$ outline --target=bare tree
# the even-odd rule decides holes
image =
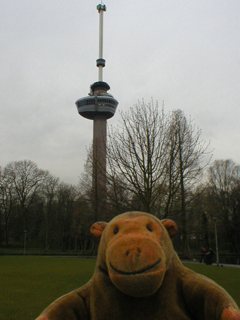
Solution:
[[[10,180],[5,169],[3,169],[0,173],[0,212],[2,212],[3,216],[3,222],[5,237],[6,246],[8,247],[9,245],[9,225],[14,205],[16,198],[13,184]]]
[[[72,240],[74,241],[74,236],[75,236],[71,229],[72,225],[74,209],[74,204],[77,196],[77,192],[75,187],[71,185],[63,183],[61,183],[58,188],[57,193],[57,217],[56,222],[58,225],[59,230],[58,231],[59,233],[62,250],[65,250],[69,248]]]
[[[57,178],[49,174],[46,174],[46,176],[41,187],[44,200],[44,228],[43,232],[45,233],[45,249],[48,250],[50,246],[51,240],[53,238],[56,214],[56,206],[57,192],[59,184],[59,178]]]
[[[36,199],[39,195],[39,191],[47,173],[46,171],[40,170],[34,162],[27,160],[22,161],[18,161],[10,163],[5,167],[5,173],[9,182],[14,189],[14,191],[18,205],[18,209],[22,220],[22,231],[27,230],[28,228],[28,221],[31,209],[31,207]]]
[[[188,256],[187,235],[187,205],[191,198],[192,193],[188,190],[192,190],[200,181],[202,177],[203,171],[209,163],[211,156],[205,164],[201,161],[206,157],[209,144],[205,141],[201,140],[201,130],[192,124],[191,118],[187,119],[182,110],[174,110],[170,116],[169,137],[170,141],[169,164],[169,180],[169,194],[175,194],[179,190],[179,197],[181,205],[180,207],[182,220],[181,223],[182,249],[183,256]]]
[[[83,254],[85,254],[87,249],[89,249],[89,247],[93,248],[93,239],[91,236],[89,231],[91,226],[95,221],[94,217],[91,215],[91,211],[92,213],[90,202],[84,197],[85,196],[80,194],[75,202],[74,209],[72,224],[71,228],[73,233],[75,237],[75,251],[77,251],[77,246],[81,250]]]
[[[235,164],[232,160],[216,160],[212,166],[208,169],[209,186],[210,198],[213,205],[211,210],[213,211],[212,215],[222,222],[222,224],[225,228],[227,240],[230,241],[235,251],[238,252],[240,249],[239,243],[240,225],[240,205],[239,201],[240,197],[240,166]]]
[[[177,213],[182,213],[183,227],[184,235],[186,226],[186,208],[187,202],[186,198],[187,190],[190,189],[200,181],[202,173],[206,165],[201,162],[206,155],[209,144],[201,139],[201,131],[193,125],[191,119],[187,119],[181,110],[177,110],[166,116],[163,110],[159,111],[158,104],[154,105],[153,102],[146,104],[143,102],[132,107],[129,112],[121,112],[121,125],[116,129],[110,131],[108,138],[109,143],[107,151],[108,169],[108,187],[111,186],[111,191],[117,186],[117,190],[128,190],[131,195],[131,205],[137,204],[138,209],[152,213],[162,218],[172,215],[177,208]]]
[[[141,210],[151,213],[160,211],[157,207],[161,187],[164,183],[164,174],[166,166],[166,154],[167,150],[166,127],[163,110],[159,112],[158,104],[152,102],[148,104],[137,102],[139,103],[127,112],[121,112],[121,124],[116,130],[111,130],[108,136],[107,156],[108,166],[108,184],[114,191],[114,184],[117,178],[119,187],[126,189],[134,196],[141,205]]]

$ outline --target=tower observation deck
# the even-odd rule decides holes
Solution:
[[[81,98],[76,101],[77,108],[80,115],[88,119],[94,120],[96,115],[102,115],[108,119],[114,116],[116,109],[118,105],[118,101],[111,96],[107,91],[111,88],[107,83],[102,81],[99,81],[91,84],[89,96]]]

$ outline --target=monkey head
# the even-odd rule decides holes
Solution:
[[[92,235],[96,238],[101,238],[98,252],[97,267],[105,270],[114,286],[127,295],[134,297],[143,297],[152,295],[159,289],[162,283],[167,269],[173,254],[173,248],[171,239],[177,232],[177,226],[172,220],[165,220],[161,221],[154,216],[146,213],[138,212],[127,212],[116,217],[108,223],[102,222],[97,222],[92,225],[91,230]]]

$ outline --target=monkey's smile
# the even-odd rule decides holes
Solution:
[[[141,274],[153,268],[160,263],[161,259],[160,259],[155,262],[155,263],[150,266],[146,267],[135,272],[126,272],[116,269],[111,263],[110,261],[110,264],[111,268],[116,272],[122,275],[134,275]]]

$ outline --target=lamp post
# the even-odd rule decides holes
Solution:
[[[215,235],[216,251],[216,259],[217,267],[219,267],[219,257],[218,248],[218,244],[217,229],[217,223],[218,219],[216,218],[213,219],[213,220],[215,224]]]

